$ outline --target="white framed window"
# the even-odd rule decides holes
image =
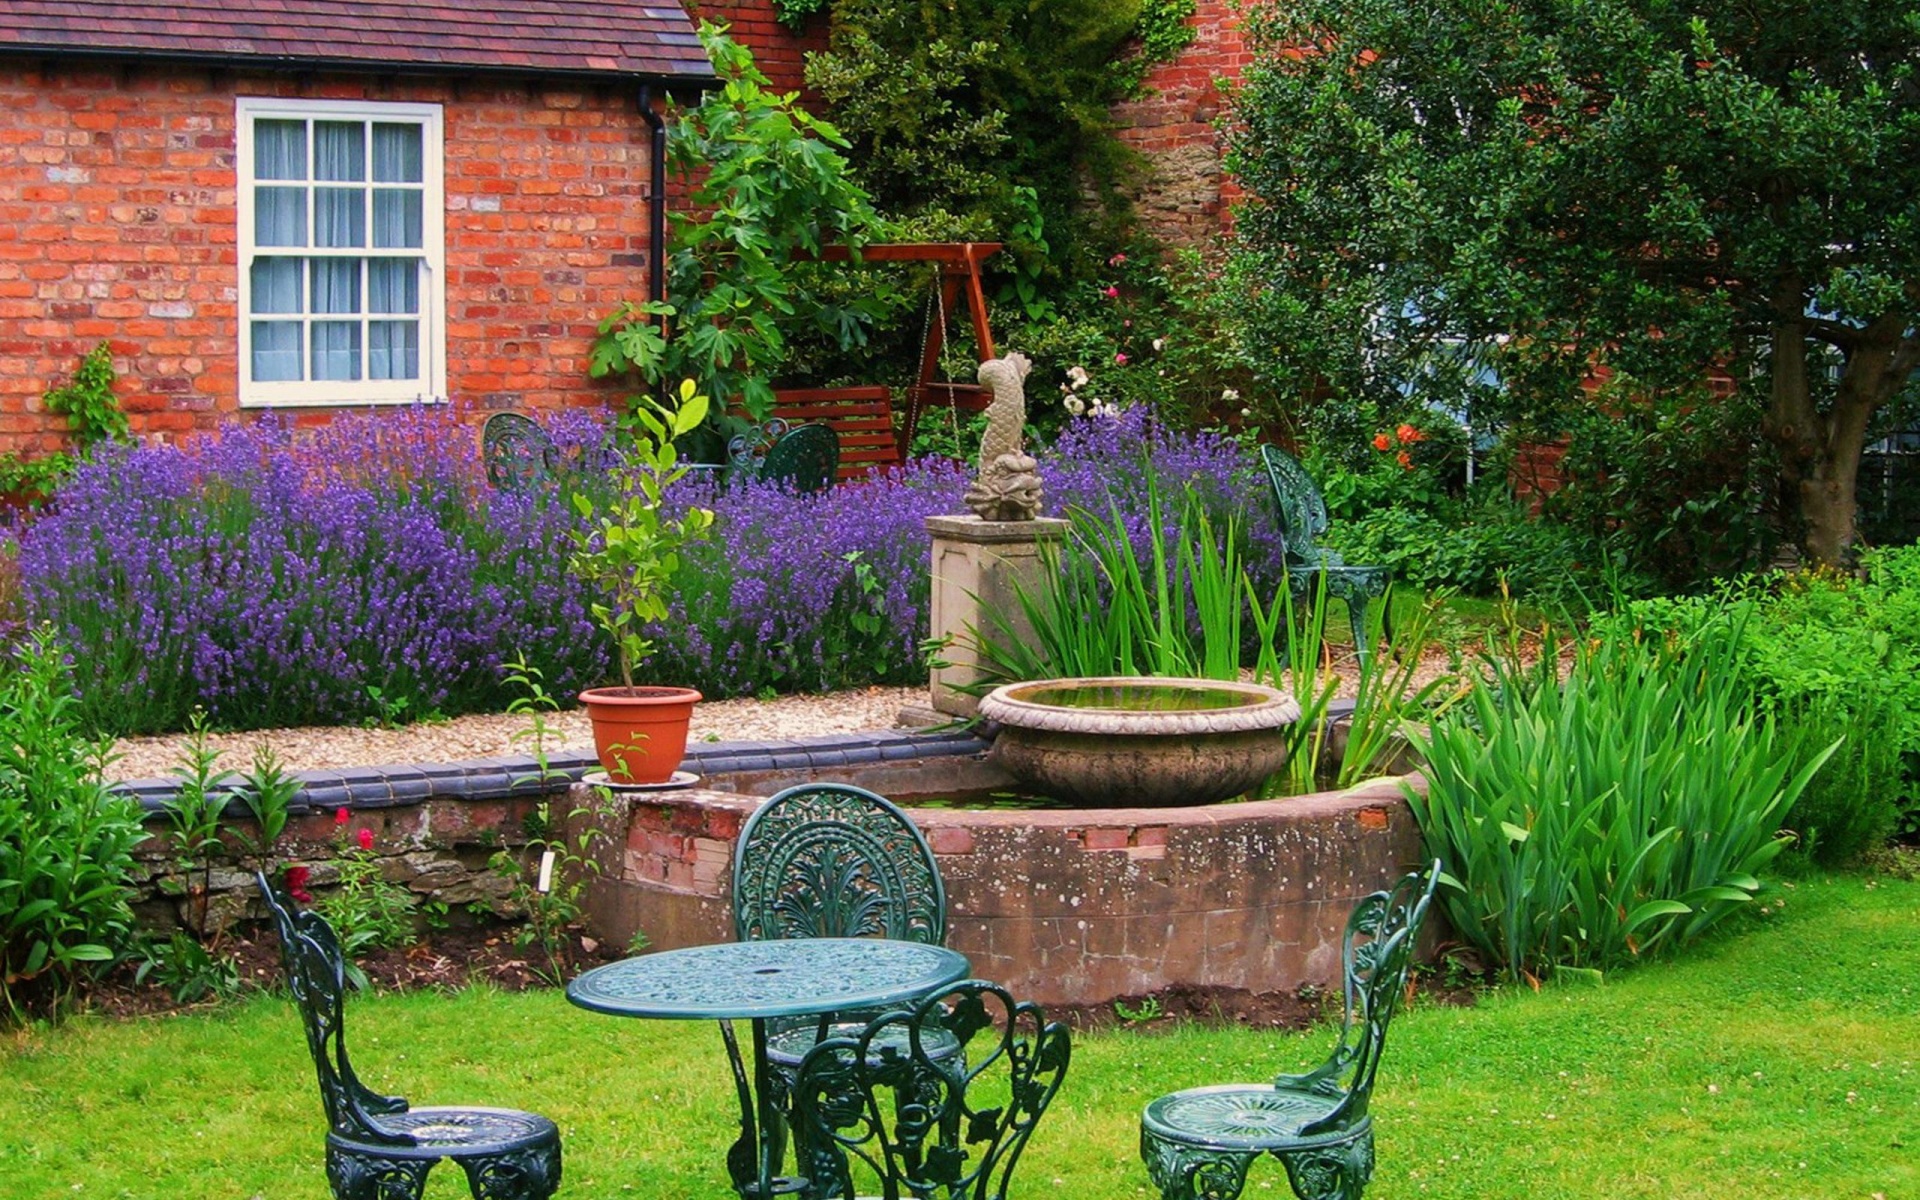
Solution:
[[[411,402],[446,398],[442,113],[440,105],[241,97],[236,100],[239,288],[239,399],[246,407]]]

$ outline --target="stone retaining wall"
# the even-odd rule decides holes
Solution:
[[[1341,931],[1353,903],[1416,864],[1421,839],[1396,780],[1379,780],[1343,793],[1198,808],[1019,812],[916,809],[911,812],[935,852],[949,898],[949,945],[969,956],[974,971],[1040,1003],[1096,1004],[1183,984],[1265,992],[1293,990],[1303,984],[1338,985]],[[693,790],[629,800],[622,836],[603,861],[604,875],[590,888],[588,910],[598,934],[617,943],[642,930],[657,949],[731,939],[731,854],[741,826],[761,798],[732,792]]]

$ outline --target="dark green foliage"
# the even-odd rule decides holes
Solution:
[[[1449,506],[1439,514],[1393,505],[1335,523],[1322,540],[1352,561],[1386,565],[1393,570],[1396,583],[1424,589],[1448,587],[1476,597],[1498,594],[1503,582],[1511,595],[1536,603],[1569,600],[1599,579],[1601,562],[1599,548],[1575,530],[1529,516],[1520,505],[1498,496],[1483,501]]]
[[[1248,298],[1256,346],[1298,404],[1324,396],[1336,411],[1389,402],[1403,387],[1424,388],[1422,364],[1447,345],[1472,347],[1508,384],[1507,405],[1549,432],[1566,428],[1565,411],[1592,403],[1580,385],[1601,365],[1623,395],[1710,406],[1731,401],[1777,447],[1782,511],[1800,520],[1810,556],[1835,562],[1853,542],[1852,474],[1871,414],[1899,394],[1920,358],[1920,259],[1914,252],[1912,195],[1920,184],[1920,112],[1910,100],[1920,53],[1920,1],[1848,0],[1812,5],[1774,0],[1520,0],[1499,6],[1453,0],[1263,0],[1247,17],[1256,58],[1238,98],[1231,164],[1254,197],[1239,220],[1246,269],[1262,286]],[[1692,498],[1716,504],[1717,483]],[[1662,517],[1679,501],[1655,501]]]
[[[1546,511],[1604,547],[1610,562],[1625,573],[1650,579],[1667,590],[1688,590],[1762,565],[1773,550],[1775,509],[1769,481],[1778,476],[1777,460],[1759,433],[1760,411],[1750,395],[1714,401],[1696,397],[1684,402],[1657,396],[1639,402],[1616,394],[1599,405],[1568,412],[1569,447],[1559,466],[1566,486],[1550,494]]]
[[[1110,218],[1125,209],[1117,193],[1126,159],[1112,133],[1108,107],[1136,91],[1148,66],[1176,55],[1191,39],[1191,0],[1054,0],[1045,4],[998,0],[903,4],[885,0],[834,0],[831,49],[811,56],[806,77],[826,102],[828,114],[848,139],[856,173],[883,212],[944,226],[943,239],[1006,240],[1024,270],[1083,277],[1107,252],[1073,253],[1091,245],[1083,195],[1091,184]],[[1033,189],[1045,234],[1039,239],[1015,183]]]
[[[111,792],[100,779],[107,745],[83,737],[62,648],[47,633],[35,632],[12,652],[0,673],[0,1021],[16,1020],[28,1009],[61,1000],[88,969],[112,959],[130,933],[133,917],[128,905],[132,847],[144,837],[138,802]]]
[[[1642,637],[1693,637],[1701,629],[1732,618],[1744,631],[1735,669],[1743,688],[1798,736],[1805,756],[1840,738],[1846,739],[1783,823],[1801,837],[1799,851],[1824,865],[1845,865],[1876,846],[1889,833],[1920,833],[1920,545],[1869,553],[1865,580],[1823,572],[1811,572],[1729,588],[1715,597],[1637,601],[1606,625],[1638,631]]]

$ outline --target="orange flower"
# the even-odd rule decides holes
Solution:
[[[1402,423],[1396,428],[1395,435],[1402,444],[1409,444],[1424,440],[1425,435],[1415,427],[1407,423]]]
[[[1413,463],[1410,455],[1407,451],[1403,450],[1396,455],[1396,459],[1403,468],[1409,470],[1413,469]]]
[[[1385,452],[1391,448],[1391,443],[1388,435],[1384,433],[1376,434],[1372,441],[1372,446],[1378,451]]]

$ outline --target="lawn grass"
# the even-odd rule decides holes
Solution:
[[[1920,1197],[1920,884],[1846,876],[1802,881],[1780,892],[1785,910],[1743,922],[1679,962],[1648,965],[1601,986],[1496,993],[1471,1010],[1417,1004],[1396,1023],[1375,1099],[1380,1161],[1369,1198],[1760,1200]],[[321,1116],[311,1070],[289,1000],[266,995],[208,1013],[126,1022],[84,1018],[0,1044],[0,1194],[12,1200],[67,1197],[323,1200]],[[628,1021],[572,1010],[556,992],[510,995],[477,989],[454,995],[383,996],[353,1003],[349,1044],[370,1082],[430,1102],[506,1103],[549,1113],[563,1126],[568,1196],[727,1197],[720,1157],[736,1132],[719,1040],[710,1025]],[[1189,1027],[1118,1030],[1077,1038],[1072,1072],[1016,1177],[1016,1196],[1074,1200],[1148,1195],[1136,1151],[1138,1109],[1153,1095],[1198,1083],[1249,1080],[1318,1060],[1332,1036]],[[1246,1196],[1288,1196],[1284,1175],[1273,1162],[1256,1165]],[[465,1195],[459,1172],[440,1168],[428,1193],[437,1200]]]

